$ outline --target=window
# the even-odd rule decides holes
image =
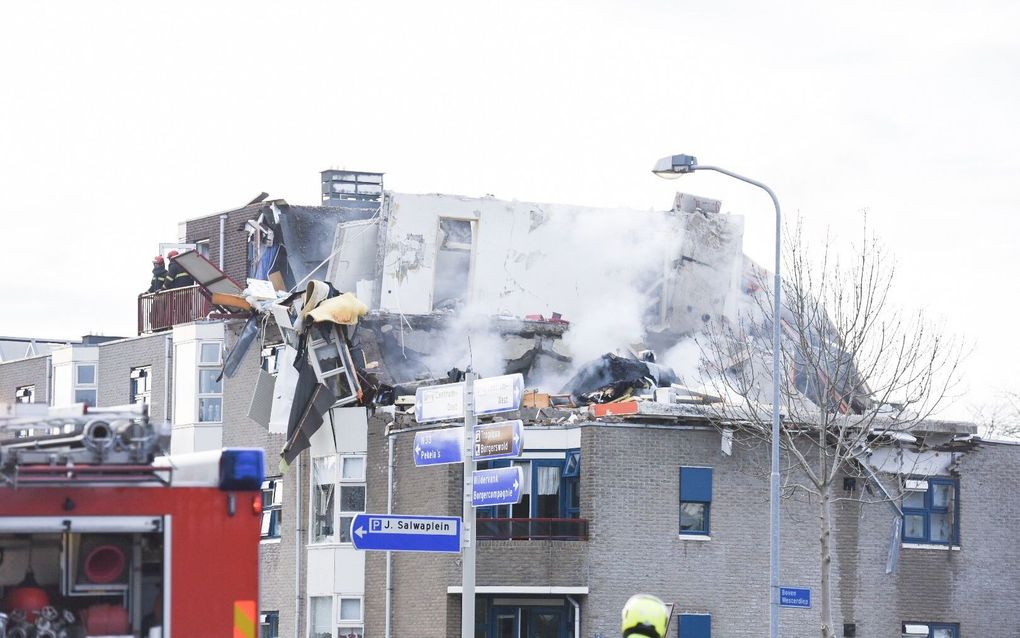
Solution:
[[[76,385],[95,385],[96,381],[96,364],[80,364],[76,366]]]
[[[580,512],[579,480],[581,459],[579,450],[568,450],[563,459],[505,460],[485,461],[477,463],[479,470],[515,466],[521,467],[523,478],[521,501],[515,505],[479,508],[477,512],[478,518],[579,518]]]
[[[195,249],[198,254],[208,259],[210,255],[210,241],[209,238],[195,241]]]
[[[309,600],[309,636],[312,638],[332,638],[332,596],[312,596]]]
[[[198,376],[198,422],[222,422],[222,407],[223,399],[222,395],[221,364],[221,342],[204,342],[200,344]]]
[[[905,622],[902,627],[902,634],[903,638],[959,638],[959,624],[953,623],[935,623]]]
[[[909,479],[905,481],[905,491],[902,503],[903,515],[903,524],[902,537],[904,542],[914,542],[952,545],[958,543],[959,484],[957,480],[949,478],[930,478],[926,480]]]
[[[264,347],[261,351],[261,369],[273,375],[277,374],[279,370],[280,355],[284,347],[282,343]]]
[[[563,513],[566,518],[580,518],[580,486],[579,482],[580,472],[580,450],[569,450],[562,470],[563,486]]]
[[[366,496],[365,473],[365,457],[361,455],[345,455],[313,459],[312,530],[311,543],[330,542],[351,543],[350,529],[355,515],[365,511]],[[337,475],[337,467],[339,463],[339,479]],[[335,497],[338,488],[339,500]]]
[[[279,638],[279,611],[266,611],[260,614],[259,634],[259,638]]]
[[[311,530],[312,534],[311,542],[315,543],[330,542],[335,540],[334,532],[336,467],[336,457],[313,458],[313,488],[311,512],[312,516]]]
[[[354,516],[365,511],[366,497],[365,472],[365,457],[358,455],[341,457],[340,497],[339,520],[338,530],[340,543],[351,543],[350,531]]]
[[[711,638],[711,616],[707,614],[692,614],[682,613],[679,615],[678,634],[678,638]]]
[[[91,363],[87,364],[75,364],[74,403],[84,403],[91,407],[97,406],[97,395],[96,364]]]
[[[471,220],[440,218],[439,223],[432,306],[434,310],[457,308],[465,304],[469,297],[475,228],[475,222]]]
[[[130,372],[130,402],[134,404],[149,403],[151,395],[151,366],[141,367],[132,368]]]
[[[25,386],[20,386],[16,388],[15,397],[15,403],[35,403],[35,385],[27,385]]]
[[[338,598],[338,622],[340,626],[338,629],[338,635],[345,638],[352,634],[360,638],[363,633],[363,628],[359,625],[363,624],[362,603],[361,597],[344,597],[342,596]]]
[[[680,467],[680,533],[687,535],[702,535],[707,536],[709,532],[710,508],[712,497],[712,469],[701,467]]]
[[[282,477],[276,477],[264,481],[262,487],[262,507],[261,538],[279,538],[282,519]]]

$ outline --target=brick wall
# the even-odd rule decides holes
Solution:
[[[50,359],[47,355],[8,362],[0,363],[0,403],[14,403],[16,387],[35,384],[35,402],[44,403],[48,402],[47,389],[47,383],[50,363]]]
[[[633,592],[651,592],[675,604],[675,612],[711,613],[714,636],[759,637],[767,632],[769,612],[768,448],[735,444],[732,457],[721,453],[719,434],[713,430],[605,426],[586,426],[582,431],[581,516],[590,520],[589,542],[483,541],[478,549],[478,585],[588,585],[591,594],[577,597],[582,606],[582,636],[617,636],[620,609]],[[960,622],[962,636],[1014,636],[1020,624],[1020,581],[1015,575],[1020,549],[1011,537],[1020,502],[1008,487],[1020,458],[1020,446],[985,443],[964,454],[960,463],[961,505],[961,550],[902,548],[896,572],[885,574],[894,515],[888,502],[861,503],[861,493],[844,492],[840,480],[835,493],[832,604],[836,633],[841,636],[843,623],[856,623],[858,637],[898,636],[902,621]],[[446,594],[446,586],[460,584],[460,568],[455,556],[394,553],[394,635],[441,636],[459,634],[460,598]],[[819,524],[817,500],[802,494],[782,500],[781,584],[812,589],[813,610],[782,609],[781,626],[785,636],[810,636],[818,633],[819,559]],[[458,467],[413,468],[409,435],[399,435],[395,447],[395,513],[459,514]],[[709,540],[686,539],[679,536],[679,468],[684,465],[713,467],[713,496]],[[386,443],[381,422],[369,427],[369,511],[385,511]],[[371,552],[366,559],[366,630],[375,636],[383,628],[384,554]]]
[[[97,400],[99,406],[125,405],[131,402],[131,384],[130,375],[132,368],[147,366],[151,367],[151,389],[149,415],[155,421],[167,420],[167,408],[168,402],[165,390],[168,335],[159,334],[121,340],[100,345],[97,372],[98,391]],[[172,385],[166,388],[172,398]]]
[[[285,435],[268,433],[268,429],[247,417],[253,390],[260,370],[260,347],[256,340],[247,353],[235,376],[223,379],[223,447],[259,447],[266,450],[266,476],[281,476],[284,483],[280,536],[279,540],[263,541],[260,548],[260,609],[280,611],[280,636],[305,636],[304,619],[306,572],[302,569],[298,585],[299,591],[295,593],[297,526],[300,526],[300,550],[303,556],[307,540],[309,461],[307,454],[285,471],[281,471],[279,454],[285,443]],[[243,322],[237,321],[228,324],[226,335],[226,348],[228,352],[234,347]],[[297,491],[297,465],[301,467],[301,492]],[[295,514],[298,501],[301,509],[300,520]],[[301,603],[296,602],[299,595]]]
[[[243,288],[247,277],[247,233],[243,230],[239,230],[247,220],[256,218],[265,204],[256,204],[228,212],[224,230],[224,272]],[[220,243],[220,216],[219,213],[186,222],[186,243],[193,243],[203,240],[209,240],[209,260],[215,265],[219,265]]]

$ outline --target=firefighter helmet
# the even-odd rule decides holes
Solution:
[[[644,594],[636,594],[629,599],[622,610],[622,622],[621,629],[623,637],[634,636],[640,636],[650,638],[664,638],[669,614],[668,610],[664,602],[655,596]]]

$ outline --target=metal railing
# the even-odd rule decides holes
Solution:
[[[544,540],[583,541],[588,539],[588,520],[579,518],[478,518],[476,522],[477,536],[478,540]]]
[[[158,332],[171,329],[175,325],[192,322],[208,315],[212,307],[206,291],[198,285],[196,285],[152,293],[144,293],[138,296],[137,313],[138,334]]]

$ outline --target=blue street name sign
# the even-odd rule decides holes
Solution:
[[[477,470],[472,472],[472,503],[474,507],[482,507],[499,505],[516,504],[521,501],[521,486],[523,482],[523,476],[522,469],[518,466],[485,470]]]
[[[780,607],[811,609],[811,592],[810,588],[780,587]]]
[[[474,382],[475,414],[480,415],[495,414],[519,409],[523,395],[524,381],[521,373],[479,379]],[[464,383],[417,387],[415,399],[415,414],[417,422],[421,423],[460,418],[464,417]]]
[[[473,456],[475,460],[484,460],[513,457],[520,457],[522,452],[523,424],[522,420],[515,420],[476,425],[474,429],[474,443]]]
[[[354,547],[359,550],[382,551],[406,551],[459,553],[461,549],[461,519],[456,517],[367,514],[357,514],[351,523],[351,537]]]
[[[462,426],[444,429],[440,429],[416,432],[414,440],[414,459],[416,467],[457,463],[463,462],[464,430]]]

